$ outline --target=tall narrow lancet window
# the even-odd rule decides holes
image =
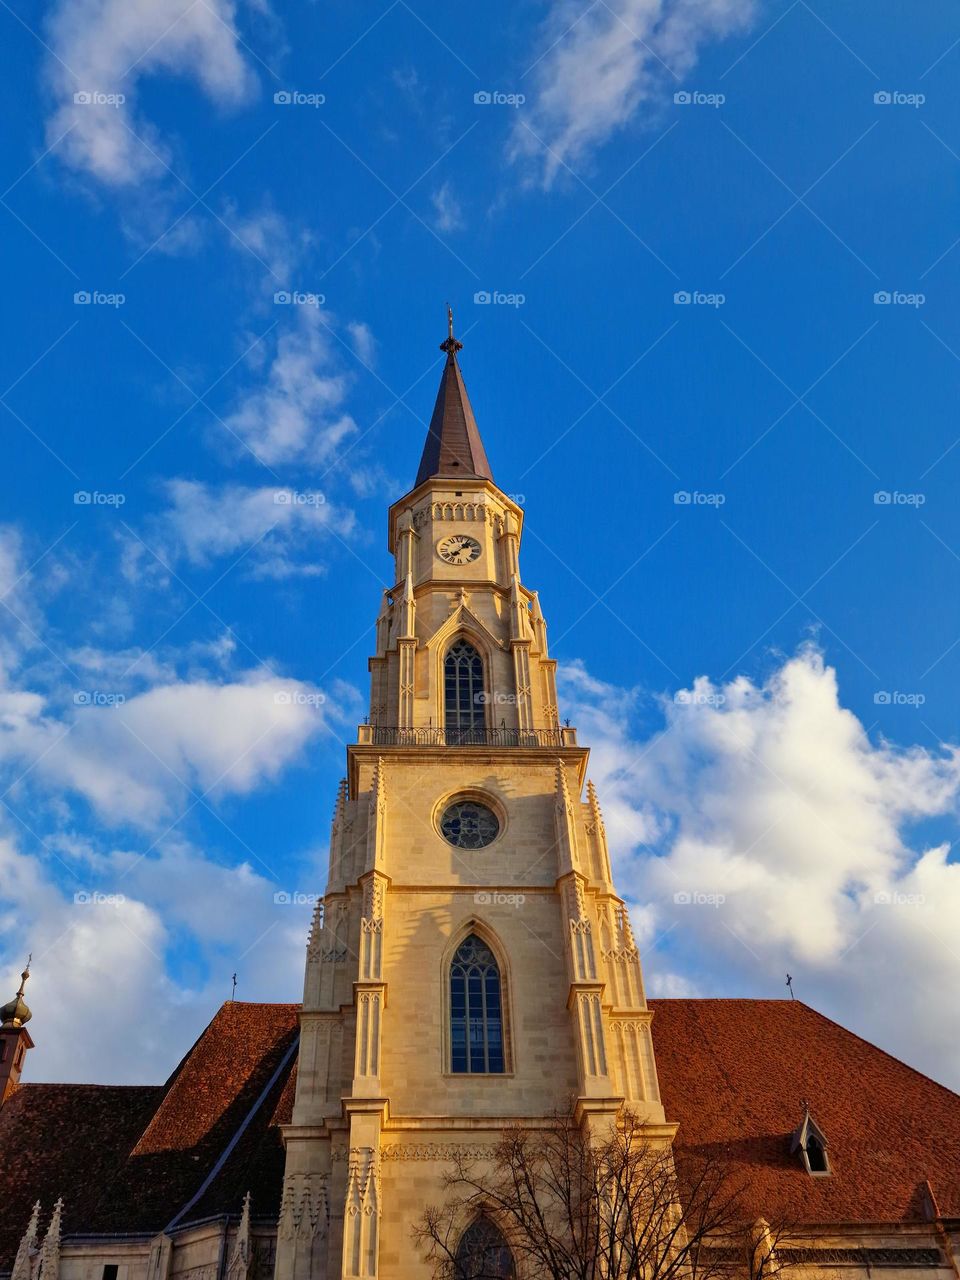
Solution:
[[[463,638],[451,645],[444,662],[444,707],[446,740],[448,745],[473,741],[482,743],[482,734],[485,724],[485,703],[483,662],[477,650]]]
[[[453,958],[450,974],[451,1072],[477,1074],[504,1072],[504,1051],[501,976],[496,960],[488,945],[471,933],[458,948]]]
[[[457,1249],[455,1275],[457,1280],[514,1280],[516,1274],[511,1253],[504,1237],[495,1225],[486,1217],[478,1217],[464,1232]]]

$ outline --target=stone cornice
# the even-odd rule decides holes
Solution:
[[[574,762],[577,768],[578,785],[581,791],[585,782],[590,748],[578,746],[518,747],[390,746],[350,743],[346,745],[350,799],[357,799],[359,770],[361,763],[374,762],[380,757],[392,763],[433,764],[447,761],[461,767],[465,764],[487,766],[501,762],[508,757],[511,767],[527,763],[535,766],[555,769],[558,758]]]

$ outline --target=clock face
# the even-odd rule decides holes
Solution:
[[[449,564],[458,565],[466,565],[477,559],[481,553],[481,546],[477,541],[467,535],[455,534],[443,539],[438,543],[437,550],[441,558]]]

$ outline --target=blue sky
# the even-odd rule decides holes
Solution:
[[[541,592],[570,714],[588,743],[653,993],[781,996],[788,968],[801,997],[944,1080],[960,1081],[956,1024],[941,1003],[960,975],[950,920],[960,896],[951,849],[960,790],[957,584],[960,577],[958,236],[960,27],[954,6],[727,0],[619,0],[438,10],[408,2],[270,6],[267,0],[75,0],[39,5],[0,5],[6,61],[2,171],[5,266],[2,418],[9,474],[0,545],[3,793],[0,958],[7,987],[33,948],[34,1078],[162,1079],[238,978],[242,998],[297,999],[309,906],[275,907],[275,891],[322,892],[324,849],[344,745],[364,711],[366,671],[380,589],[388,583],[385,507],[411,484],[435,392],[446,301],[455,307],[465,376],[499,484],[527,509],[523,580]],[[101,1035],[91,1043],[89,1010],[110,989]]]

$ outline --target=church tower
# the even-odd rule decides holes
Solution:
[[[276,1280],[414,1280],[431,1275],[410,1234],[427,1206],[442,1203],[450,1149],[467,1149],[481,1159],[508,1125],[541,1126],[568,1104],[581,1124],[603,1123],[625,1101],[647,1121],[652,1138],[671,1139],[661,1106],[639,959],[625,905],[614,889],[599,799],[587,778],[588,751],[558,716],[555,667],[537,594],[522,584],[519,560],[524,512],[495,483],[461,373],[451,316],[444,371],[414,487],[390,508],[388,545],[396,566],[376,622],[376,652],[370,660],[370,716],[350,746],[334,813],[327,888],[308,941],[295,1105],[285,1136],[286,1168],[277,1243]]]

